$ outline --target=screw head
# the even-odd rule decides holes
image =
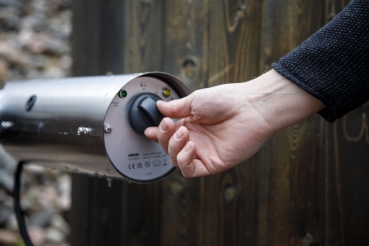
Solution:
[[[104,132],[108,134],[109,133],[111,133],[112,129],[110,126],[106,125],[104,127]]]

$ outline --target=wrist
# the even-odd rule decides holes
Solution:
[[[319,111],[325,107],[323,103],[278,73],[274,69],[253,80],[245,83],[246,97],[248,102],[264,119],[271,129],[273,134],[286,127],[298,122],[307,117]]]

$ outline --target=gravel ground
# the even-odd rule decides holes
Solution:
[[[71,24],[71,0],[0,0],[0,82],[40,78],[56,78],[69,76],[72,63],[70,46]],[[62,246],[68,246],[69,227],[67,218],[70,205],[71,179],[69,175],[60,171],[47,169],[36,166],[27,167],[23,176],[23,190],[21,199],[23,208],[27,216],[30,235],[35,245]],[[18,233],[16,221],[12,207],[12,198],[10,194],[13,181],[12,177],[16,161],[8,156],[0,148],[0,245],[24,245]]]

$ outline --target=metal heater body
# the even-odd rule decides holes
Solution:
[[[20,81],[7,83],[1,92],[0,105],[0,141],[8,152],[18,160],[65,170],[69,171],[86,173],[102,177],[123,178],[133,182],[144,183],[151,182],[162,178],[169,174],[174,169],[170,162],[169,158],[161,148],[159,144],[145,137],[141,131],[147,126],[158,124],[157,112],[150,112],[156,109],[155,100],[169,101],[189,95],[188,89],[177,79],[169,74],[158,72],[113,76],[83,77],[49,80]]]

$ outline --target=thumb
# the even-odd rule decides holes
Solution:
[[[183,118],[187,117],[192,116],[192,109],[191,105],[193,100],[193,94],[190,94],[189,96],[179,99],[167,102],[161,100],[157,101],[157,107],[161,113],[165,116],[172,118]]]

